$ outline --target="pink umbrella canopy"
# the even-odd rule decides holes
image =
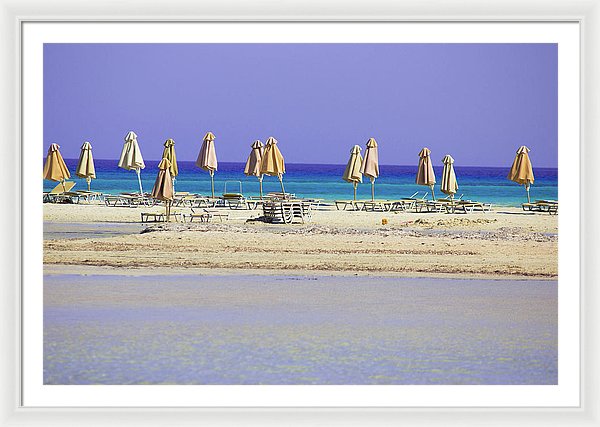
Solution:
[[[259,140],[257,140],[251,145],[252,149],[249,155],[245,166],[244,173],[247,176],[256,176],[259,181],[260,195],[261,199],[263,195],[262,189],[262,185],[263,175],[261,172],[261,167],[263,155],[263,143]]]
[[[164,201],[166,210],[166,218],[168,222],[170,218],[170,206],[174,196],[172,176],[170,170],[172,164],[167,158],[163,158],[158,166],[159,171],[153,188],[151,194],[153,198]]]
[[[215,137],[212,132],[207,132],[204,137],[202,145],[195,165],[209,172],[211,179],[211,192],[213,198],[214,196],[214,173],[217,169],[218,165],[215,147],[214,143]]]

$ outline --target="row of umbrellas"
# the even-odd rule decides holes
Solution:
[[[372,200],[374,200],[374,180],[379,177],[378,152],[377,143],[373,137],[367,141],[364,159],[361,155],[361,146],[355,145],[351,150],[350,157],[342,178],[346,181],[352,183],[354,188],[354,200],[356,200],[356,193],[357,185],[362,182],[364,175],[370,178]],[[533,169],[528,154],[530,150],[525,146],[521,146],[518,150],[507,178],[526,187],[528,202],[530,202],[529,188],[534,181]],[[432,192],[432,197],[435,201],[435,192],[434,187],[436,180],[431,159],[431,151],[426,147],[419,152],[419,161],[415,184],[429,187]],[[454,159],[449,154],[442,159],[443,166],[441,188],[442,192],[453,198],[458,189],[458,185],[454,168]]]
[[[285,165],[283,155],[277,146],[278,140],[269,136],[265,145],[259,140],[254,141],[244,169],[245,175],[258,177],[261,197],[262,197],[262,184],[264,175],[277,176],[280,182],[282,192],[285,193],[282,176],[285,172]],[[363,175],[370,179],[372,200],[374,200],[374,184],[379,175],[378,146],[373,137],[367,141],[364,159],[361,155],[361,147],[356,145],[351,149],[350,157],[343,175],[343,179],[353,184],[355,201],[358,182],[362,184]],[[165,142],[162,158],[159,164],[159,173],[151,195],[162,200],[172,200],[174,193],[174,184],[178,171],[174,140],[168,138]],[[141,195],[143,192],[140,174],[145,165],[135,132],[129,131],[125,137],[125,141],[118,164],[120,168],[136,171]],[[509,174],[508,179],[526,187],[528,201],[530,201],[529,190],[534,178],[531,162],[528,154],[530,149],[522,145],[518,150]],[[211,193],[214,198],[214,174],[218,166],[215,145],[215,135],[211,132],[206,132],[196,163],[197,166],[209,172],[211,179]],[[64,181],[70,177],[70,173],[60,153],[58,144],[52,143],[49,148],[44,170],[44,179],[62,182],[64,188]],[[426,147],[420,150],[416,184],[427,186],[431,189],[433,199],[435,199],[434,187],[436,180],[431,159],[431,151]],[[89,191],[91,180],[96,177],[91,144],[86,141],[82,146],[75,175],[86,179]],[[453,165],[455,160],[447,154],[442,161],[444,165],[442,176],[441,191],[452,198],[458,189],[456,176]]]

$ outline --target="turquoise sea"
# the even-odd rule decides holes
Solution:
[[[462,194],[464,199],[477,200],[505,206],[518,206],[527,200],[524,188],[506,179],[510,167],[465,167],[457,166],[455,169],[459,186],[458,196]],[[321,198],[327,201],[352,198],[353,192],[352,185],[341,179],[346,165],[312,164],[286,164],[284,183],[286,191],[301,197]],[[380,165],[380,177],[376,180],[375,189],[376,199],[393,199],[409,196],[418,191],[420,196],[430,191],[428,187],[418,186],[414,183],[417,166]],[[117,160],[95,160],[97,179],[92,182],[92,189],[111,194],[140,191],[135,172],[117,168]],[[247,196],[259,196],[259,181],[254,177],[246,177],[243,173],[245,163],[220,162],[218,170],[215,174],[215,194],[224,193],[226,181],[228,192],[237,192],[241,181],[243,193]],[[210,194],[210,178],[207,172],[200,169],[191,161],[178,161],[180,175],[176,178],[176,191],[184,191],[201,194]],[[531,199],[558,199],[558,172],[556,168],[534,168],[535,182],[531,189]],[[146,161],[146,167],[141,173],[143,187],[144,191],[151,191],[158,169],[158,161]],[[86,189],[87,185],[84,179],[77,178],[74,174],[78,159],[66,159],[67,166],[72,173],[72,177],[77,183],[75,189]],[[280,191],[280,184],[276,177],[265,176],[263,183],[264,193]],[[370,180],[366,179],[358,188],[358,199],[371,198]],[[434,167],[438,183],[435,189],[437,198],[444,196],[439,190],[443,167]],[[44,180],[44,191],[48,191],[55,186],[55,182]]]

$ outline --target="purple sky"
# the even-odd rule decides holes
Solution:
[[[80,144],[89,139],[96,159],[118,159],[127,131],[136,131],[144,159],[159,159],[165,139],[174,138],[179,160],[195,160],[205,131],[214,132],[219,161],[245,161],[253,141],[275,136],[288,163],[346,163],[353,144],[363,146],[371,136],[379,143],[380,164],[416,165],[421,147],[430,147],[435,165],[447,154],[452,154],[459,166],[510,166],[519,145],[529,145],[534,167],[557,167],[557,46],[553,44],[45,44],[44,49],[44,154],[51,142],[58,142],[65,158],[78,158]]]

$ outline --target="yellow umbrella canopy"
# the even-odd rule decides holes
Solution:
[[[175,178],[178,174],[178,168],[175,149],[175,141],[172,139],[167,139],[164,144],[164,148],[162,158],[169,160],[170,164],[170,168],[169,169],[172,177]]]
[[[458,186],[453,164],[454,164],[454,159],[450,155],[446,155],[442,160],[444,166],[442,174],[441,191],[448,195],[452,198],[457,191],[458,190]]]
[[[530,201],[530,197],[529,192],[530,186],[534,181],[534,176],[531,162],[529,156],[530,149],[526,146],[522,146],[518,149],[510,171],[507,177],[510,180],[522,185],[524,185],[527,192],[527,197],[529,203]]]
[[[88,186],[88,191],[90,191],[91,180],[96,178],[94,162],[92,154],[92,147],[90,142],[86,141],[82,144],[79,160],[76,171],[76,175],[82,178],[85,178]]]
[[[374,181],[379,175],[378,152],[378,147],[377,143],[374,138],[370,138],[367,142],[365,155],[360,170],[362,174],[370,178],[371,184],[372,200],[374,200]]]
[[[214,173],[217,169],[218,165],[215,147],[214,143],[215,137],[212,132],[207,132],[204,137],[202,145],[195,165],[209,172],[211,179],[211,192],[213,198],[214,196]]]
[[[285,193],[282,177],[285,172],[285,165],[284,158],[277,145],[278,141],[273,137],[269,137],[266,142],[266,146],[264,151],[260,169],[260,173],[272,176],[277,176],[280,181],[282,192]]]
[[[432,194],[432,199],[435,200],[434,186],[436,182],[435,175],[432,164],[430,156],[430,150],[425,147],[420,151],[419,156],[420,157],[416,179],[416,184],[430,187]]]
[[[127,170],[135,170],[137,175],[140,189],[140,194],[143,194],[140,172],[145,168],[145,165],[137,139],[137,135],[133,131],[129,131],[125,137],[125,141],[118,164],[118,167]]]
[[[356,144],[351,150],[351,154],[342,178],[346,181],[352,183],[354,188],[354,200],[356,200],[356,190],[358,183],[362,183],[362,174],[360,170],[363,163],[363,159],[360,153],[362,148]]]
[[[43,172],[43,178],[54,181],[62,182],[64,190],[64,181],[70,177],[70,173],[59,150],[59,145],[55,143],[52,143],[48,150]]]
[[[263,154],[263,143],[259,140],[255,140],[252,145],[251,144],[252,149],[249,155],[245,166],[244,173],[247,176],[255,176],[259,179],[260,197],[262,198],[263,194],[262,189],[262,182],[263,176],[260,171],[262,162]]]
[[[166,218],[168,222],[170,218],[170,202],[174,199],[173,183],[171,173],[170,174],[171,163],[167,158],[163,158],[158,166],[159,170],[151,194],[153,198],[164,201],[166,210]]]

